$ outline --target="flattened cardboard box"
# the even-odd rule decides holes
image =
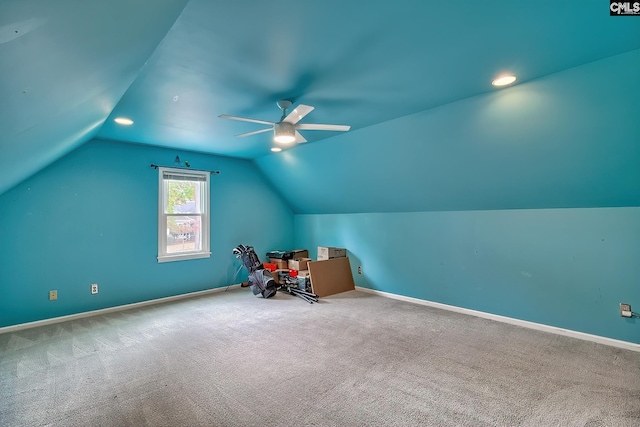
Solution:
[[[355,290],[355,286],[350,266],[349,259],[344,257],[326,260],[316,261],[312,261],[308,263],[312,292],[321,297],[323,297],[348,291]]]

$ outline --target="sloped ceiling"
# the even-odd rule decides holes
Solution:
[[[304,122],[350,124],[353,132],[387,121],[495,90],[489,82],[502,71],[515,73],[520,83],[596,60],[640,48],[640,20],[633,17],[610,17],[606,4],[599,0],[518,1],[508,0],[453,2],[413,0],[364,2],[337,0],[309,1],[290,0],[256,1],[94,0],[90,2],[31,0],[3,0],[0,4],[0,193],[91,138],[97,137],[257,160],[269,154],[271,136],[267,133],[239,139],[236,134],[259,129],[261,125],[218,119],[222,113],[275,121],[281,116],[274,102],[282,98],[316,107]],[[308,131],[303,134],[313,145],[335,136],[333,132]],[[127,128],[116,125],[112,119],[123,115],[136,121]]]
[[[355,213],[570,208],[588,208],[640,206],[640,122],[637,118],[640,107],[640,84],[634,83],[640,72],[640,48],[536,79],[510,88],[476,96],[343,134],[317,144],[305,144],[295,149],[259,158],[255,162],[296,213]]]
[[[0,5],[0,193],[42,168],[95,135],[182,10],[187,1],[165,0],[96,0],[86,1],[64,0],[1,0]]]

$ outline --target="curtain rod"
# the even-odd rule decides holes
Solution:
[[[151,164],[150,167],[156,169],[156,171],[159,167],[163,167],[175,169],[179,169],[192,171],[201,172],[208,172],[212,174],[220,174],[220,171],[212,170],[201,170],[189,168],[170,166],[160,166],[155,164]]]

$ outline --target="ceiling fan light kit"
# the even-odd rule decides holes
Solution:
[[[294,124],[286,122],[279,122],[274,124],[274,140],[276,143],[287,144],[294,142],[296,138],[295,133],[295,128]]]
[[[288,114],[286,110],[292,106],[291,101],[285,100],[281,100],[276,103],[278,107],[282,112],[282,116],[279,122],[273,122],[243,117],[222,114],[218,117],[222,118],[268,125],[271,127],[236,135],[239,137],[245,137],[274,130],[274,142],[281,144],[302,143],[307,141],[298,131],[298,129],[309,130],[314,130],[337,131],[345,132],[350,130],[350,126],[346,125],[318,124],[309,124],[297,123],[314,109],[314,107],[301,104]]]

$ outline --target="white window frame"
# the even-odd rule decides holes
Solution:
[[[211,254],[210,249],[210,173],[206,171],[200,171],[161,167],[159,167],[158,182],[158,254],[157,258],[159,263],[204,258],[209,258]],[[165,179],[165,175],[179,176],[187,179],[192,176],[195,181],[203,183],[205,188],[202,192],[202,196],[205,200],[200,200],[201,213],[193,214],[166,214],[164,211],[165,201],[167,196],[166,192]],[[167,219],[172,216],[200,216],[201,220],[202,249],[192,251],[176,253],[167,253]]]

